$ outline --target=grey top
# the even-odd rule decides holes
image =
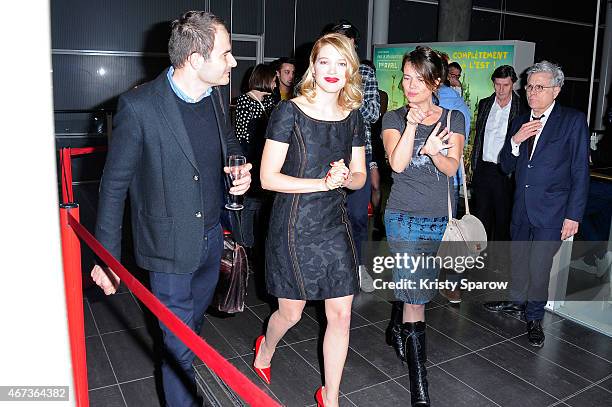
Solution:
[[[438,122],[431,125],[418,124],[416,132],[411,162],[401,173],[392,172],[393,183],[387,203],[387,209],[404,212],[411,216],[424,217],[442,217],[448,215],[447,200],[448,177],[438,170],[428,155],[419,155],[420,150],[437,123],[441,122],[442,126],[446,126],[448,110],[444,109]],[[396,129],[402,134],[406,127],[406,117],[408,110],[406,106],[390,111],[384,115],[382,129]],[[454,109],[451,114],[450,126],[452,131],[461,134],[465,134],[465,122],[463,114]],[[453,193],[450,199],[454,199]]]

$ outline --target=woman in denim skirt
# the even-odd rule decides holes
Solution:
[[[402,63],[402,88],[408,105],[386,113],[383,119],[383,142],[393,173],[393,182],[385,213],[385,227],[391,252],[424,262],[427,256],[435,256],[447,224],[449,178],[456,174],[464,146],[465,120],[462,113],[441,108],[434,103],[434,95],[447,77],[448,66],[445,56],[427,47],[419,47],[404,56]],[[437,289],[421,284],[437,280],[439,270],[431,261],[425,268],[422,263],[415,268],[410,260],[393,271],[394,281],[403,285],[395,289],[396,300],[403,302],[403,313],[395,322],[389,339],[401,358],[407,362],[409,370],[412,406],[429,406],[429,400],[425,364],[426,359],[425,340],[426,325],[424,316],[425,304],[435,297]]]

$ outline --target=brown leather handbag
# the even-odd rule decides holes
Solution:
[[[248,277],[248,262],[245,248],[234,241],[230,232],[224,232],[224,246],[220,270],[219,278],[211,306],[219,311],[227,313],[236,313],[244,310],[247,289]]]

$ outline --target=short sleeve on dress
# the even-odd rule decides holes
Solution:
[[[466,136],[465,131],[465,118],[462,112],[458,110],[453,110],[451,113],[450,126],[452,131],[459,134],[464,134],[462,135]]]
[[[281,101],[274,110],[271,115],[266,132],[266,138],[272,140],[285,143],[289,143],[290,141],[295,121],[294,114],[294,107],[292,102],[288,101]]]
[[[353,137],[352,138],[352,147],[363,147],[365,144],[365,129],[363,119],[361,115],[357,109],[351,113],[353,116],[352,120],[351,120]]]

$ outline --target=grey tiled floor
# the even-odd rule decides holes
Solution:
[[[426,310],[428,326],[428,373],[432,406],[612,406],[612,339],[547,312],[545,319],[546,343],[542,349],[530,347],[525,336],[525,323],[517,318],[484,312],[477,297],[456,307],[437,297]],[[155,322],[145,314],[130,292],[124,290],[112,297],[103,297],[91,289],[84,302],[91,406],[124,406],[135,407],[159,405],[156,362]],[[272,368],[273,382],[268,387],[251,372],[253,340],[262,332],[263,321],[270,315],[271,307],[257,296],[251,284],[245,311],[233,317],[223,318],[208,315],[202,330],[203,337],[258,386],[288,406],[309,406],[314,404],[314,392],[321,383],[321,369],[318,358],[321,329],[317,307],[308,305],[302,319],[285,337],[275,355]],[[384,332],[391,305],[376,294],[362,294],[355,298],[349,353],[343,377],[341,406],[408,406],[410,402],[408,371],[384,342]],[[196,369],[204,369],[200,362],[196,362]]]

